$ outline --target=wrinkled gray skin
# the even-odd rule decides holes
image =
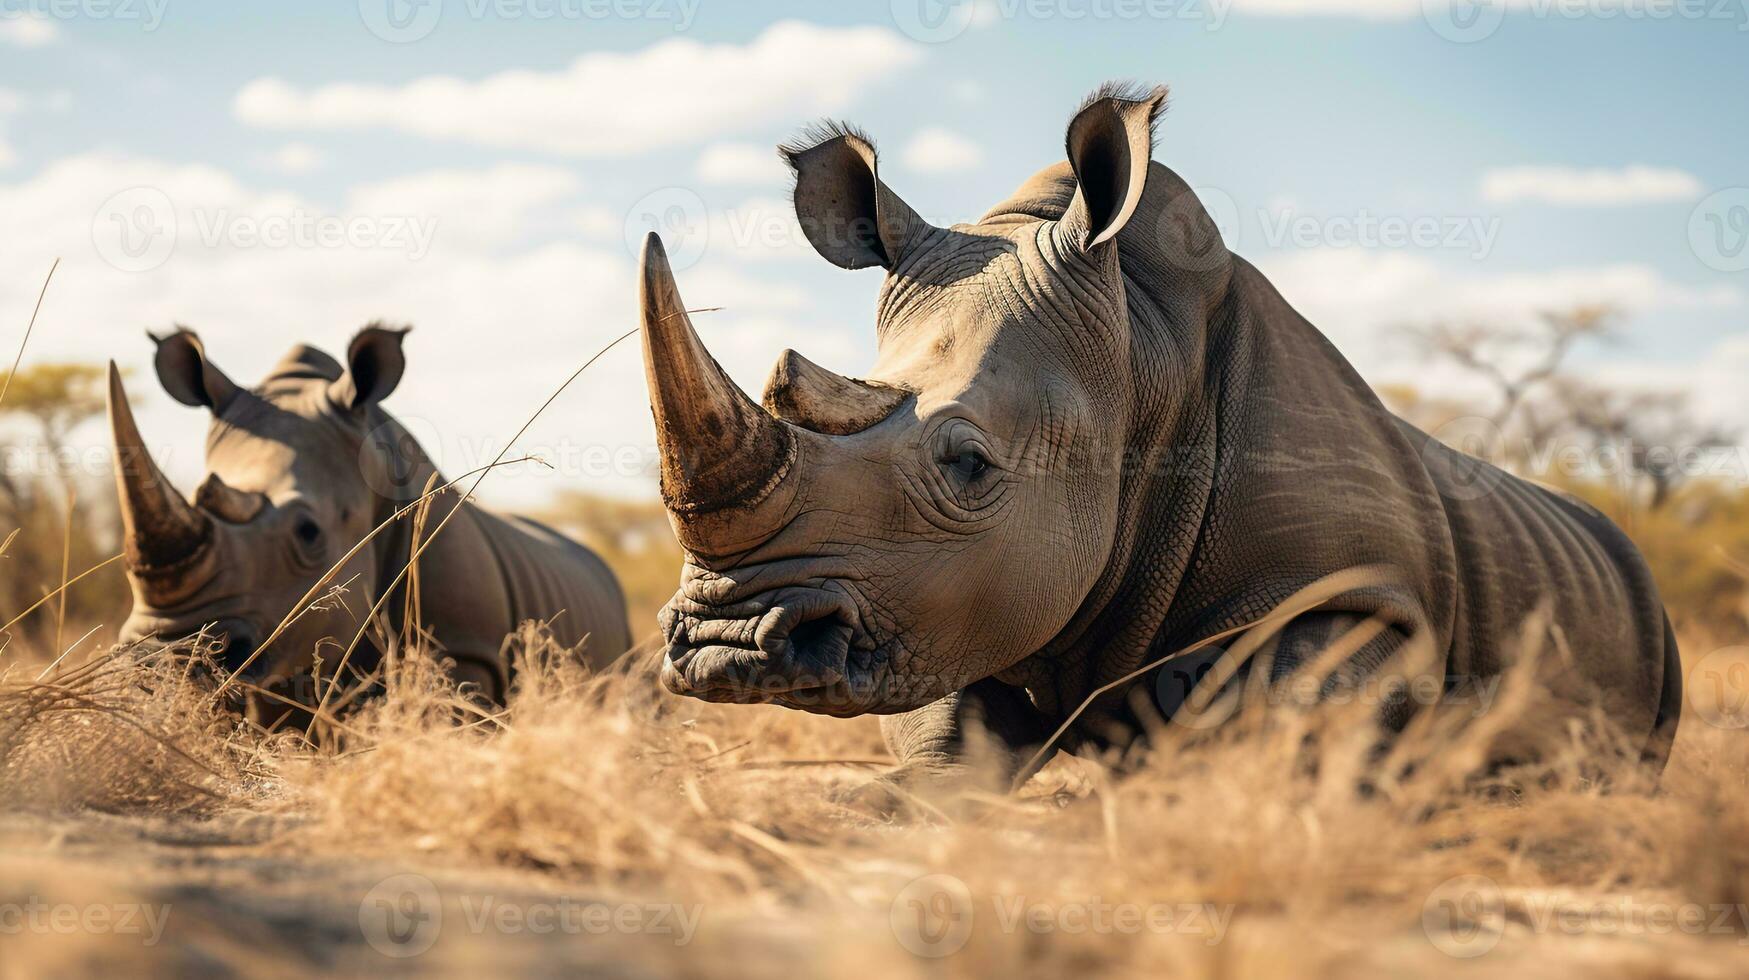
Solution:
[[[1547,685],[1555,704],[1578,711],[1595,702],[1661,767],[1680,705],[1676,650],[1647,567],[1623,534],[1591,508],[1453,452],[1390,414],[1334,348],[1249,263],[1227,252],[1213,223],[1180,177],[1151,159],[1153,125],[1166,93],[1103,90],[1086,103],[1067,130],[1067,162],[1041,171],[975,225],[929,226],[878,178],[874,149],[854,132],[833,128],[783,153],[795,169],[797,218],[819,253],[840,267],[886,269],[876,320],[879,356],[868,382],[839,377],[786,351],[758,407],[725,378],[689,325],[658,241],[646,243],[643,291],[647,371],[663,458],[663,493],[688,557],[679,591],[663,612],[666,688],[710,701],[769,702],[840,716],[880,712],[889,743],[909,771],[948,772],[961,764],[975,718],[1014,768],[1097,690],[1166,654],[1262,617],[1309,583],[1344,569],[1378,565],[1386,577],[1292,620],[1273,649],[1273,677],[1283,678],[1353,626],[1374,619],[1385,628],[1346,662],[1356,680],[1415,642],[1437,693],[1497,681],[1523,624],[1543,602],[1571,653]],[[1057,745],[1121,742],[1137,729],[1133,696],[1168,688],[1153,673],[1098,698]],[[1412,706],[1398,699],[1379,706],[1386,725],[1402,726]]]
[[[410,434],[378,406],[404,374],[403,331],[372,325],[354,337],[346,368],[314,347],[297,346],[251,391],[237,386],[206,358],[197,336],[183,329],[157,342],[156,369],[164,388],[179,401],[214,413],[206,448],[207,474],[190,504],[176,493],[146,452],[112,362],[109,399],[133,610],[122,631],[123,640],[152,636],[168,640],[207,630],[224,641],[224,666],[265,687],[308,673],[318,649],[331,672],[369,610],[406,566],[412,545],[412,519],[403,518],[379,535],[330,580],[347,589],[339,605],[306,613],[259,654],[256,649],[319,578],[382,521],[444,480]],[[468,502],[422,553],[418,569],[421,622],[455,666],[454,677],[501,701],[509,676],[501,652],[506,635],[527,619],[551,620],[557,639],[568,646],[587,638],[590,661],[605,665],[629,647],[629,628],[622,591],[614,575],[594,552],[532,521],[494,514]],[[427,537],[457,504],[459,490],[435,498],[425,526]],[[383,605],[389,627],[399,634],[405,614],[405,586]],[[368,667],[379,657],[367,633],[353,664]]]

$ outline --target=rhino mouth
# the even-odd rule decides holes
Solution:
[[[791,586],[726,606],[710,606],[680,594],[670,601],[659,617],[666,645],[661,666],[661,683],[672,693],[717,703],[769,703],[842,718],[876,709],[886,662],[885,650],[862,628],[853,602],[843,589]]]

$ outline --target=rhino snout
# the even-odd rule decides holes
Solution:
[[[268,668],[268,657],[258,657],[250,664],[250,658],[259,646],[261,638],[254,626],[246,621],[238,619],[219,620],[208,632],[220,640],[220,664],[228,674],[240,674],[242,680],[255,681],[265,676]]]
[[[873,647],[858,623],[854,604],[843,590],[798,587],[781,589],[762,597],[717,610],[677,596],[661,614],[666,644],[661,671],[662,683],[670,692],[715,702],[748,703],[774,702],[826,713],[858,711],[857,682],[870,671],[856,654]]]

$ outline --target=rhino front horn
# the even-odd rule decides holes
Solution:
[[[155,584],[154,592],[175,591],[201,557],[211,552],[212,521],[179,496],[152,459],[139,432],[114,361],[109,362],[108,414],[115,448],[115,471],[124,536],[124,553],[129,570]],[[177,581],[169,581],[172,572]]]
[[[653,232],[645,238],[640,263],[640,307],[647,382],[660,448],[662,494],[669,509],[683,525],[689,517],[757,506],[782,481],[796,455],[795,435],[787,425],[765,412],[731,380],[705,348],[689,320],[660,239]]]

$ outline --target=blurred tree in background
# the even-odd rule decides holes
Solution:
[[[1435,434],[1458,418],[1480,417],[1495,429],[1491,461],[1523,476],[1577,495],[1605,513],[1632,536],[1648,560],[1674,621],[1737,641],[1749,636],[1749,475],[1739,441],[1741,431],[1699,418],[1685,392],[1653,388],[1622,389],[1586,377],[1568,362],[1576,347],[1612,340],[1619,315],[1607,307],[1590,305],[1542,314],[1530,327],[1471,322],[1410,326],[1406,331],[1427,358],[1459,367],[1489,393],[1479,402],[1429,396],[1410,386],[1382,386],[1380,396],[1405,419]]]
[[[571,491],[563,493],[541,518],[595,549],[616,572],[626,593],[634,642],[656,630],[656,614],[678,588],[683,555],[671,529],[666,512],[659,500],[627,500]]]
[[[9,424],[0,438],[0,537],[14,535],[0,560],[0,624],[10,620],[71,578],[116,553],[119,539],[113,487],[106,452],[79,452],[68,441],[77,428],[105,413],[107,371],[99,365],[51,362],[0,375],[6,398],[0,404],[0,422],[23,421],[23,434]],[[52,598],[10,630],[12,636],[42,651],[76,639],[93,626],[112,637],[129,607],[125,582],[118,563],[103,569],[66,591],[64,609],[60,597]]]

